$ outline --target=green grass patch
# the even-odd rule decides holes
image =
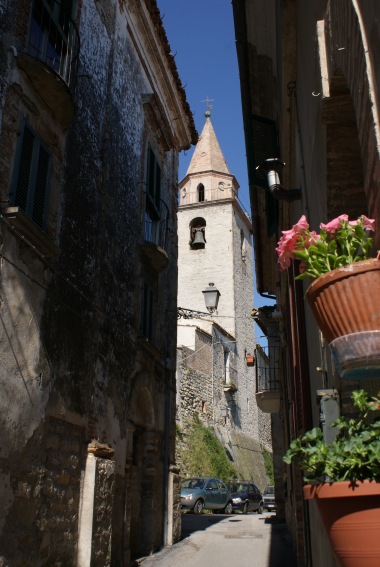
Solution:
[[[264,462],[265,469],[269,480],[269,484],[274,485],[274,471],[272,454],[267,451],[264,449],[262,449],[262,454]]]
[[[191,476],[205,476],[216,477],[226,481],[236,479],[238,476],[235,468],[228,458],[225,449],[218,439],[213,429],[205,426],[200,420],[198,414],[194,414],[193,419],[185,428],[181,430],[177,427],[177,443],[178,461],[182,463],[182,469],[184,474]]]

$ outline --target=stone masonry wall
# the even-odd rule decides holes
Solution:
[[[3,519],[7,526],[7,536],[0,538],[0,565],[15,567],[43,564],[50,567],[74,565],[81,477],[86,452],[85,429],[54,418],[48,418],[44,424],[34,432],[22,453],[14,455],[10,474],[11,482],[9,489],[9,509],[3,509]],[[55,550],[54,557],[49,560],[50,550],[53,545]],[[24,554],[25,549],[29,550],[27,564]],[[7,559],[13,549],[13,554],[11,562]]]

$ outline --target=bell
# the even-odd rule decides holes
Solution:
[[[193,242],[192,243],[192,248],[196,249],[203,248],[205,247],[205,243],[204,234],[202,230],[196,230]]]

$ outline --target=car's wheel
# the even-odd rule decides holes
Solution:
[[[243,514],[247,514],[248,512],[248,502],[245,502],[243,510]]]
[[[202,514],[204,507],[204,502],[200,499],[198,499],[195,504],[193,510],[195,514]]]
[[[223,511],[224,514],[232,514],[233,509],[232,507],[232,503],[230,502],[228,502]]]
[[[261,502],[258,509],[257,508],[257,513],[260,514],[262,514],[264,510],[263,505],[263,503]]]

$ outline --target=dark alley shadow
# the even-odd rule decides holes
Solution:
[[[197,531],[203,531],[207,529],[212,525],[219,523],[227,518],[231,521],[241,521],[237,518],[235,518],[221,514],[205,514],[199,515],[188,513],[183,513],[182,516],[182,521],[181,540],[185,539],[193,533]]]
[[[297,567],[297,561],[291,537],[287,527],[285,518],[278,517],[274,515],[265,518],[265,523],[271,525],[271,536],[270,557],[268,567]]]

